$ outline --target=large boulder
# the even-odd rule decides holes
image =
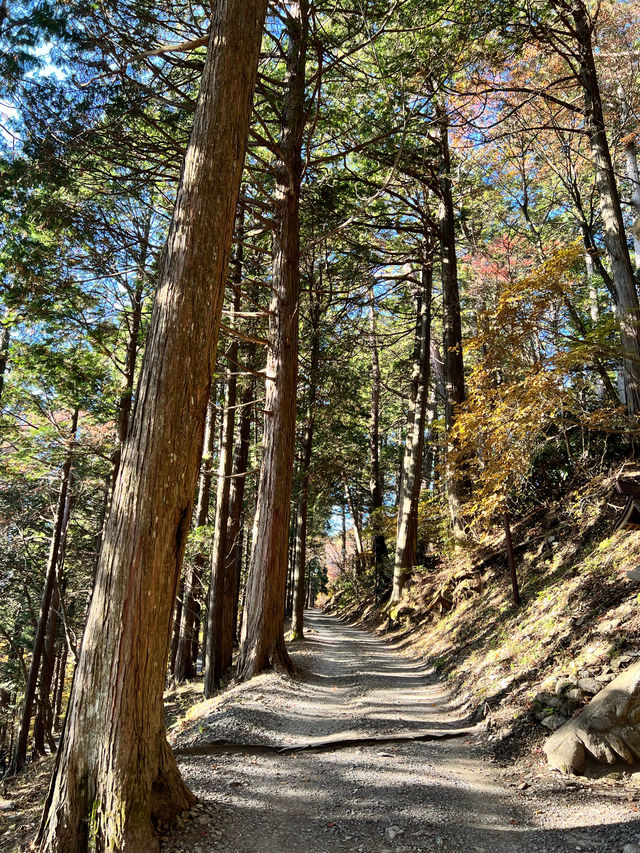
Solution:
[[[578,716],[568,721],[548,738],[543,749],[551,767],[565,773],[580,773],[584,771],[587,755],[590,754],[599,761],[609,764],[622,760],[630,764],[640,757],[640,661],[638,661],[614,679],[591,700]]]

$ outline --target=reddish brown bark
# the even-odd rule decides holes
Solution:
[[[405,583],[407,570],[416,564],[417,544],[417,516],[424,446],[424,433],[427,405],[430,352],[432,262],[430,250],[425,246],[426,257],[423,261],[421,291],[416,301],[416,329],[411,403],[408,420],[400,491],[392,594],[390,599],[393,604],[400,601]]]
[[[302,139],[305,121],[304,99],[306,54],[308,34],[308,1],[302,0],[287,9],[287,27],[289,40],[283,125],[279,145],[280,156],[276,162],[276,222],[273,250],[272,296],[270,306],[263,455],[260,472],[250,568],[247,585],[240,652],[237,673],[240,678],[249,678],[270,666],[291,669],[291,663],[285,648],[283,627],[293,463],[294,458],[298,356],[298,302],[300,282],[299,212],[302,163]]]
[[[440,234],[441,275],[443,300],[443,347],[445,391],[445,425],[449,443],[455,421],[457,408],[465,399],[464,371],[459,287],[458,283],[455,226],[455,212],[453,208],[448,118],[445,107],[441,105],[438,109],[439,150],[439,204],[438,219]],[[447,459],[446,470],[446,481],[452,527],[455,536],[461,536],[463,526],[461,514],[461,507],[465,494],[464,476]],[[449,444],[449,452],[454,448]]]
[[[136,402],[106,525],[99,566],[57,763],[38,839],[42,850],[70,853],[91,849],[136,853],[158,849],[152,821],[168,820],[195,800],[184,784],[166,739],[163,712],[163,692],[171,619],[197,478],[237,201],[243,167],[252,94],[267,0],[219,0],[213,8],[210,40],[195,115],[162,264]]]

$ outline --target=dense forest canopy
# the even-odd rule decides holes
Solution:
[[[233,671],[243,680],[270,666],[290,668],[283,627],[290,618],[292,638],[303,636],[303,608],[326,590],[328,562],[339,586],[368,589],[394,612],[412,579],[452,551],[483,540],[577,482],[633,456],[640,405],[640,184],[637,149],[640,95],[640,10],[634,0],[498,0],[488,3],[433,0],[168,3],[133,0],[34,2],[0,6],[0,232],[0,744],[17,772],[29,758],[60,749],[61,758],[39,841],[46,850],[76,850],[99,838],[99,849],[146,849],[157,814],[174,814],[191,802],[163,738],[162,689],[166,679],[177,682],[203,674],[206,697]],[[115,695],[119,731],[106,758],[94,740]]]

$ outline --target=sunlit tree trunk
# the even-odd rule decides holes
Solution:
[[[308,34],[308,1],[289,3],[286,9],[288,47],[282,129],[275,166],[276,178],[275,198],[276,206],[273,255],[272,294],[270,305],[263,454],[259,479],[251,560],[247,585],[237,675],[243,679],[250,678],[269,666],[290,669],[291,665],[284,643],[284,609],[293,465],[295,444],[296,396],[298,357],[298,305],[300,277],[299,213],[303,134],[305,122],[305,71]]]
[[[640,333],[639,329],[640,309],[627,242],[618,188],[606,132],[601,97],[592,44],[592,23],[582,0],[577,0],[571,7],[570,25],[575,34],[579,65],[579,80],[583,90],[586,127],[596,176],[603,227],[604,244],[610,264],[616,299],[625,374],[625,403],[630,414],[640,413]]]
[[[162,263],[136,401],[106,527],[97,576],[57,761],[38,839],[43,852],[78,853],[88,849],[134,853],[159,849],[152,822],[169,819],[195,801],[183,782],[165,736],[163,694],[172,613],[191,515],[200,458],[237,202],[244,160],[252,95],[267,0],[218,0],[212,11],[211,34],[195,114]]]
[[[428,395],[431,315],[432,257],[425,257],[421,273],[421,290],[416,300],[416,340],[412,380],[412,396],[408,420],[399,501],[397,530],[391,603],[400,601],[405,584],[407,569],[415,564],[417,547],[417,514],[421,480],[424,443],[424,434]]]
[[[285,597],[285,619],[291,618],[293,610],[293,595],[297,533],[297,527],[299,516],[297,512],[290,520],[290,527],[288,549],[287,574]],[[294,469],[294,479],[295,477],[295,467]]]
[[[448,118],[444,107],[440,106],[438,110],[439,156],[439,196],[438,219],[440,232],[442,293],[443,297],[443,352],[445,392],[445,426],[447,433],[448,457],[453,450],[451,435],[455,421],[457,408],[465,399],[464,373],[460,303],[457,269],[455,218],[452,195]],[[446,481],[452,525],[455,536],[460,536],[462,532],[461,506],[465,490],[463,473],[458,471],[447,457],[446,468]]]

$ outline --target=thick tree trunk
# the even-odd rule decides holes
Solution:
[[[423,260],[421,292],[416,302],[417,316],[416,342],[412,381],[412,397],[407,426],[407,432],[399,501],[397,530],[391,603],[400,601],[405,584],[407,570],[415,563],[417,547],[417,513],[420,490],[424,443],[424,433],[428,394],[430,347],[432,271],[432,262],[429,256]]]
[[[28,738],[40,666],[44,650],[51,603],[55,587],[61,540],[63,536],[67,498],[73,455],[73,445],[76,437],[78,418],[78,409],[73,412],[71,427],[71,448],[63,466],[46,573],[45,582],[37,625],[31,661],[27,679],[19,729],[16,740],[11,769],[13,773],[19,772],[25,765]]]
[[[576,39],[579,58],[579,82],[583,89],[585,109],[585,119],[596,176],[603,227],[604,244],[610,264],[617,305],[625,377],[625,403],[630,414],[640,413],[640,333],[639,329],[640,309],[626,237],[620,199],[607,136],[597,73],[593,54],[592,29],[587,10],[582,0],[577,0],[572,6],[572,21]]]
[[[194,630],[196,618],[199,614],[199,603],[198,599],[202,586],[202,579],[207,561],[206,553],[199,551],[185,576],[183,607],[174,668],[174,683],[180,683],[195,676],[195,667],[197,656],[193,654]],[[213,391],[209,406],[205,437],[195,522],[196,528],[202,528],[208,524],[212,476],[212,460],[215,442],[215,394]]]
[[[446,390],[446,382],[444,368],[444,362],[438,344],[431,338],[431,355],[430,360],[434,381],[436,396],[440,398],[445,403],[447,395]]]
[[[464,372],[460,304],[457,268],[455,221],[450,173],[451,169],[448,134],[448,118],[444,107],[438,107],[439,126],[439,201],[438,218],[440,234],[442,291],[443,295],[443,334],[445,397],[445,422],[449,454],[454,449],[451,443],[451,435],[456,416],[456,409],[465,399]],[[462,531],[461,506],[465,491],[464,476],[447,460],[445,474],[451,519],[454,536],[461,537]]]
[[[207,614],[207,639],[204,684],[204,694],[208,699],[214,694],[224,673],[222,657],[222,640],[225,603],[225,592],[230,587],[225,578],[227,547],[227,533],[229,513],[230,480],[233,462],[235,414],[237,398],[237,375],[238,347],[237,338],[232,336],[227,357],[229,366],[227,372],[225,386],[225,404],[222,427],[218,472],[214,537],[211,561],[210,581]],[[239,291],[236,289],[234,297],[234,313],[239,310]],[[241,243],[237,243],[241,266]]]
[[[210,40],[194,120],[163,259],[135,406],[106,527],[98,571],[56,767],[39,834],[42,852],[79,853],[88,849],[136,853],[158,850],[153,821],[169,819],[195,801],[183,782],[166,739],[163,714],[163,691],[172,613],[189,524],[200,459],[237,200],[239,192],[266,0],[219,0],[213,8]]]
[[[293,464],[295,447],[296,393],[298,361],[298,303],[300,279],[299,215],[303,133],[305,122],[305,72],[308,35],[308,0],[290,3],[286,11],[288,46],[282,133],[279,144],[279,157],[275,164],[276,178],[275,200],[276,208],[273,256],[272,294],[269,321],[269,350],[267,360],[265,418],[262,459],[254,524],[253,545],[247,588],[237,675],[243,679],[250,678],[271,665],[289,670],[291,665],[284,643],[284,606]]]

